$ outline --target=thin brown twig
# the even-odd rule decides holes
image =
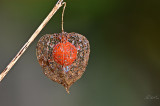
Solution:
[[[63,4],[64,3],[63,0],[59,0],[56,4],[52,10],[49,14],[44,20],[41,24],[33,34],[30,38],[20,50],[10,63],[8,65],[0,75],[0,83],[3,79],[14,65],[17,61],[22,55],[29,46],[34,40],[41,31],[49,21],[52,17]]]
[[[63,23],[64,25],[64,13],[66,6],[66,2],[63,2],[64,8],[63,6],[62,18],[62,32],[64,32]]]

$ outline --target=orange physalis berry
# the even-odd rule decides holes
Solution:
[[[80,34],[72,32],[72,33],[63,32],[61,33],[47,34],[41,37],[39,41],[38,41],[36,53],[37,54],[37,58],[41,67],[43,68],[43,71],[46,76],[52,80],[64,86],[67,92],[69,92],[69,89],[71,85],[79,79],[80,79],[83,74],[84,73],[88,63],[90,51],[90,47],[89,42],[86,37]]]
[[[59,43],[54,46],[52,54],[53,56],[54,61],[55,61],[59,64],[63,66],[67,66],[70,65],[76,60],[77,56],[77,51],[76,47],[69,42],[68,41],[64,41],[61,43]]]

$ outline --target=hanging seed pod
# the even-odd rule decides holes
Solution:
[[[76,33],[69,33],[64,32],[57,34],[58,33],[50,34],[49,34],[42,36],[38,42],[36,52],[39,63],[42,68],[45,75],[52,80],[58,83],[63,85],[68,93],[69,93],[69,89],[71,85],[79,79],[80,79],[84,72],[88,63],[90,51],[90,47],[89,42],[83,35]]]

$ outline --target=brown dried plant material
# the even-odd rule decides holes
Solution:
[[[69,93],[69,89],[71,85],[79,79],[80,79],[84,72],[88,63],[90,51],[90,47],[89,42],[83,35],[76,33],[69,33],[64,32],[57,34],[58,33],[50,34],[49,34],[42,36],[38,42],[36,51],[37,57],[38,60],[40,65],[43,69],[44,74],[49,78],[54,81],[58,83],[63,85],[68,93]],[[62,59],[64,59],[59,62],[53,57],[55,57],[53,51],[55,52],[54,48],[58,46],[55,45],[58,45],[63,42],[70,42],[68,43],[71,44],[76,48],[76,59],[74,54],[74,60],[71,64],[67,64],[67,61],[72,60],[73,51],[74,50],[70,51],[70,55],[67,54],[67,57],[69,58],[65,58],[65,54],[66,55],[64,51],[65,49],[65,47],[61,46],[63,47],[61,50],[63,54],[64,55],[59,55],[62,56],[58,58]],[[67,43],[63,43],[65,44]],[[65,63],[66,61],[66,65]]]

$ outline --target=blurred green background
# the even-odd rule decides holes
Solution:
[[[44,75],[36,57],[36,44],[40,37],[46,34],[56,33],[61,32],[61,16],[62,8],[56,13],[52,19],[43,30],[31,45],[5,78],[0,84],[0,106],[160,106],[160,14],[160,0],[65,0],[67,3],[64,20],[64,28],[66,32],[76,32],[85,35],[90,42],[91,48],[90,60],[86,71],[80,80],[77,81],[70,89],[70,95],[66,93],[65,89],[60,85],[50,80]],[[4,69],[36,29],[51,10],[57,1],[58,0],[0,0],[0,73]]]

